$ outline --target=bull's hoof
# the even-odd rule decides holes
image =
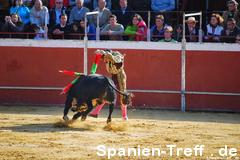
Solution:
[[[96,114],[89,114],[89,116],[94,118],[98,118],[98,115]]]
[[[69,117],[66,115],[64,116],[63,117],[64,122],[65,121],[69,121]]]
[[[85,121],[87,117],[88,116],[82,115],[81,120],[81,121]]]
[[[113,120],[111,119],[107,119],[107,124],[111,122]]]

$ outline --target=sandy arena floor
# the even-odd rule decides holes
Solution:
[[[119,109],[114,110],[112,125],[106,125],[106,119],[108,111],[107,107],[102,112],[100,117],[96,119],[90,117],[84,122],[78,121],[73,124],[68,126],[64,126],[61,120],[63,107],[43,107],[9,106],[0,106],[0,160],[9,160],[13,159],[20,160],[30,159],[43,160],[51,159],[84,160],[90,159],[94,160],[101,159],[107,159],[107,156],[101,157],[97,156],[97,146],[104,145],[107,147],[124,148],[159,148],[166,151],[166,154],[151,156],[130,156],[120,157],[117,155],[110,159],[240,159],[240,129],[240,114],[218,113],[188,112],[184,113],[177,111],[149,110],[137,110],[129,112],[129,122],[122,122]],[[199,156],[195,157],[194,153],[188,157],[181,151],[179,156],[176,155],[176,151],[174,148],[172,157],[169,156],[170,149],[165,145],[175,145],[179,148],[193,148],[197,145],[204,145],[203,157]],[[224,145],[237,150],[237,156],[228,156],[222,157],[217,153]]]

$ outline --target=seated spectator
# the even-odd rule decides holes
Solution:
[[[158,41],[162,39],[163,39],[164,35],[164,29],[167,25],[164,22],[164,16],[162,15],[157,15],[155,18],[155,25],[151,27],[151,32],[150,30],[151,36],[151,41]]]
[[[122,25],[118,23],[117,24],[117,19],[115,15],[110,15],[109,20],[109,24],[104,27],[103,30],[102,29],[100,33],[101,35],[105,35],[107,36],[109,40],[122,40],[122,36],[124,32],[124,28],[123,25]]]
[[[127,26],[126,31],[125,29],[124,34],[129,36],[129,40],[132,41],[142,41],[146,40],[147,34],[147,27],[141,16],[139,14],[135,14],[132,18],[132,22],[131,24]]]
[[[43,5],[41,0],[35,0],[34,6],[33,7],[30,12],[30,21],[32,25],[34,24],[42,28],[47,29],[45,28],[49,23],[49,19],[48,8],[44,6]]]
[[[221,38],[222,42],[230,43],[234,43],[235,42],[235,38],[240,32],[240,31],[239,27],[237,27],[235,19],[231,18],[230,17],[227,21],[227,25],[224,29],[221,34],[222,37]]]
[[[108,8],[109,10],[113,9],[111,7],[112,5],[111,0],[106,0],[105,3],[106,1],[106,6],[105,4],[106,8]],[[93,8],[96,9],[99,5],[99,0],[93,0]]]
[[[178,41],[176,42],[181,42],[182,40],[183,30],[183,26],[180,24],[176,26],[174,34],[174,40]]]
[[[236,38],[235,42],[239,44],[240,44],[240,32],[236,37]]]
[[[221,25],[223,22],[223,21],[222,17],[218,14],[212,14],[211,17],[210,22],[206,27],[206,29],[204,39],[205,42],[220,42],[220,38],[223,28]]]
[[[240,25],[240,11],[238,11],[238,2],[235,0],[229,0],[227,3],[228,10],[223,12],[223,16],[222,14],[224,21],[224,26],[228,25],[227,24],[227,19],[232,18],[236,20],[236,23],[239,27]]]
[[[171,17],[173,17],[173,13],[170,11],[174,11],[176,6],[175,0],[151,0],[151,8],[153,12],[153,16],[151,17],[155,17],[154,16],[159,14],[163,14],[166,20],[169,20],[167,21],[168,25],[170,23],[171,25],[170,20],[174,19]]]
[[[61,15],[64,15],[68,13],[66,13],[67,11],[65,6],[64,8],[63,1],[64,0],[54,0],[55,2],[55,7],[50,10],[49,12],[50,22],[49,27],[51,28],[60,23]]]
[[[85,20],[81,21],[78,23],[74,23],[72,26],[72,33],[76,34],[74,35],[72,35],[71,38],[74,39],[83,39],[85,35],[85,21],[83,21]],[[87,32],[88,36],[88,40],[96,40],[96,29],[94,25],[92,24],[88,24],[87,27],[88,25]],[[76,35],[79,34],[81,35]]]
[[[49,0],[49,8],[51,9],[57,6],[56,1],[57,0]],[[62,0],[62,3],[64,7],[68,7],[69,5],[69,0]]]
[[[187,21],[185,22],[187,23],[186,30],[186,41],[189,42],[198,42],[199,29],[198,28],[196,25],[196,23],[199,21],[196,21],[195,17],[189,17]]]
[[[176,41],[172,38],[172,36],[173,28],[170,26],[166,26],[164,29],[164,38],[159,41],[160,42],[178,42]]]
[[[106,5],[106,1],[104,0],[98,0],[98,7],[93,11],[99,11],[99,26],[101,31],[109,22],[109,16],[111,15],[111,11],[107,8],[105,7]],[[93,15],[93,19],[92,20],[95,26],[97,27],[97,15]]]
[[[21,21],[19,16],[17,16],[19,15],[15,13],[13,14],[9,15],[11,16],[6,16],[5,18],[5,22],[2,27],[2,31],[5,32],[22,32],[24,29],[24,25]]]
[[[80,22],[78,21],[84,20],[85,16],[86,13],[89,12],[89,9],[85,7],[83,7],[83,0],[76,0],[76,6],[72,8],[71,12],[70,13],[69,23],[71,24],[75,22]]]
[[[67,16],[66,14],[62,14],[61,16],[60,23],[56,25],[55,26],[53,29],[52,33],[53,35],[53,39],[65,39],[65,35],[71,32],[69,31],[71,30],[69,25],[67,23]]]
[[[119,5],[120,7],[115,10],[114,13],[117,17],[119,23],[123,25],[125,29],[127,26],[131,21],[132,16],[134,15],[133,10],[129,7],[128,2],[127,0],[119,0]]]
[[[23,0],[14,0],[14,4],[10,9],[10,14],[14,14],[14,13],[19,15],[21,19],[21,20],[25,25],[30,23],[30,10],[24,5],[23,4]]]

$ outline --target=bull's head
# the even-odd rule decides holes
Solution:
[[[127,94],[123,96],[123,101],[122,99],[123,103],[123,104],[131,106],[132,104],[132,98],[135,96],[131,93],[125,93]]]

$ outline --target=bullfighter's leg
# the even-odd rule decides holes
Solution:
[[[114,103],[110,103],[112,104],[109,104],[109,113],[108,117],[107,122],[108,123],[112,121],[111,116],[113,111],[114,105]]]
[[[125,92],[126,90],[126,73],[124,71],[123,69],[121,73],[117,74],[115,79],[113,79],[116,85],[119,87],[120,91]],[[120,102],[122,114],[122,119],[124,120],[128,120],[127,113],[127,104],[126,106],[123,102],[123,97],[124,99],[123,95],[120,95]]]
[[[73,97],[70,95],[68,95],[66,101],[65,102],[65,106],[63,115],[63,119],[66,121],[70,120],[69,119],[67,115],[69,111],[69,109],[70,109],[72,105]]]

